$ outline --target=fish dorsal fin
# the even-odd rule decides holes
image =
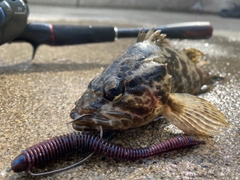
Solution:
[[[176,126],[187,134],[207,135],[211,136],[218,132],[220,127],[229,126],[223,114],[213,105],[209,102],[204,99],[188,94],[182,94],[174,93],[169,95],[169,100],[163,111],[162,115],[171,123]]]
[[[145,40],[146,32],[145,34],[145,29],[143,28],[138,32],[137,41],[138,42],[143,42]]]
[[[158,30],[156,32],[154,27],[151,29],[150,29],[146,34],[144,29],[143,29],[138,33],[137,42],[149,41],[150,42],[154,43],[158,46],[165,45],[170,46],[169,42],[167,41],[165,37],[168,35],[164,34],[161,34],[161,32],[162,31]]]
[[[189,59],[195,63],[197,63],[203,58],[204,54],[200,51],[194,48],[190,48],[182,50],[186,55]]]

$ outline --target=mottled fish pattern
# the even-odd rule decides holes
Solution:
[[[139,127],[153,121],[161,116],[163,116],[171,123],[188,134],[213,135],[220,127],[229,126],[224,116],[213,104],[201,98],[194,96],[201,93],[201,87],[209,82],[211,77],[201,69],[201,65],[205,62],[201,61],[202,53],[197,50],[192,48],[179,51],[171,47],[165,36],[158,31],[154,32],[154,27],[146,34],[144,30],[140,31],[138,35],[137,42],[130,47],[107,67],[102,73],[91,81],[86,91],[76,103],[75,107],[71,112],[71,116],[74,129],[82,131],[89,130],[99,130],[100,125],[105,130],[122,130]]]

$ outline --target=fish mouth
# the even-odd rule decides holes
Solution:
[[[100,131],[100,127],[101,125],[104,131],[109,130],[119,130],[126,129],[125,127],[129,125],[132,119],[131,115],[127,114],[127,113],[111,111],[98,113],[96,112],[91,113],[91,112],[84,114],[79,114],[77,111],[73,110],[70,114],[70,116],[73,120],[68,123],[72,123],[72,128],[78,131]]]
[[[95,125],[95,121],[93,120],[94,116],[94,114],[83,114],[79,115],[76,111],[72,111],[74,112],[71,112],[70,116],[73,120],[70,122],[68,123],[72,123],[72,126],[75,130],[80,131],[100,131],[99,126],[97,126]]]

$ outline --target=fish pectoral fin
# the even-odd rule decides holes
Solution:
[[[199,60],[200,62],[204,55],[201,51],[200,51],[194,48],[190,48],[182,50],[190,60],[197,64],[198,62],[199,64]],[[202,61],[205,62],[207,61]]]
[[[171,123],[176,126],[187,134],[207,135],[211,136],[218,132],[220,127],[224,127],[229,126],[223,114],[212,104],[206,100],[189,94],[182,94],[174,93],[170,94],[168,102],[163,110],[162,115]]]

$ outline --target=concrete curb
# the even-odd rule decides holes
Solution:
[[[161,10],[184,11],[198,11],[202,12],[215,13],[219,12],[222,8],[228,8],[232,6],[233,2],[236,2],[233,0],[228,0],[230,1],[222,0],[160,0],[162,1],[154,0],[123,0],[119,1],[111,0],[72,0],[64,1],[66,0],[32,0],[28,2],[30,5],[32,4],[62,6],[85,7],[95,7],[122,8],[145,9],[156,9]]]

